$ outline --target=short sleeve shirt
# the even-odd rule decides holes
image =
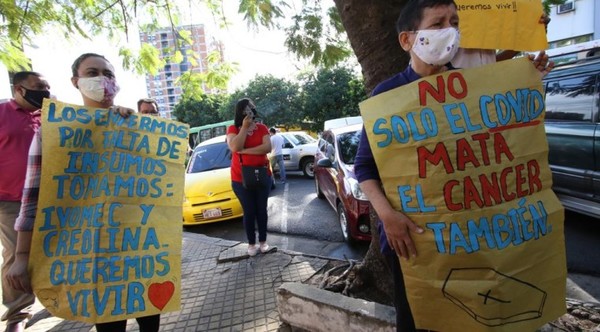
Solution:
[[[232,154],[231,165],[231,180],[237,182],[242,182],[240,158],[241,155],[243,165],[250,166],[264,166],[268,167],[269,162],[266,154],[261,155],[239,154],[235,152]],[[264,125],[256,122],[256,128],[248,133],[245,141],[244,148],[252,148],[261,145],[263,141],[263,137],[269,135],[268,128]],[[234,125],[228,126],[227,134],[239,134],[239,128]]]
[[[39,114],[23,109],[13,100],[0,104],[0,201],[11,201],[20,202],[26,174],[27,161],[30,145],[35,131],[39,126],[40,122],[40,118]]]

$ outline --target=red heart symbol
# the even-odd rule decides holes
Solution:
[[[169,301],[174,293],[175,287],[173,283],[168,281],[161,283],[155,283],[151,284],[148,290],[148,296],[150,301],[154,306],[160,310],[162,310]]]

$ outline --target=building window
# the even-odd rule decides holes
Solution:
[[[569,12],[576,10],[575,9],[574,1],[567,1],[563,4],[557,5],[557,14],[563,14]]]
[[[582,43],[587,42],[592,40],[593,36],[592,34],[588,34],[590,35],[585,35],[556,41],[549,43],[549,49],[567,46]]]

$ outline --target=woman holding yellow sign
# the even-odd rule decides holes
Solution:
[[[27,169],[27,175],[22,202],[21,212],[16,222],[15,228],[18,232],[17,251],[17,258],[9,272],[9,283],[14,288],[32,293],[31,281],[27,270],[33,229],[37,210],[41,177],[41,162],[42,158],[41,149],[41,134],[39,130],[35,135],[29,153],[29,159]],[[84,105],[88,107],[109,109],[125,118],[129,117],[134,111],[129,108],[114,106],[114,98],[119,91],[119,87],[116,80],[113,67],[108,60],[101,55],[90,53],[86,53],[77,58],[72,66],[72,84],[80,91]],[[159,330],[160,322],[160,315],[149,316],[136,318],[142,332],[155,332]],[[126,331],[126,319],[112,322],[96,324],[96,331],[101,332]]]

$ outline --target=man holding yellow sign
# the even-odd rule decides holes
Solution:
[[[450,0],[420,0],[407,3],[398,20],[399,45],[411,55],[411,63],[406,70],[379,84],[372,93],[374,97],[360,104],[365,125],[355,164],[358,180],[380,218],[380,243],[394,274],[398,331],[410,331],[419,328],[441,331],[497,331],[532,330],[562,314],[565,309],[564,296],[566,280],[562,209],[552,192],[543,124],[544,104],[539,71],[546,74],[547,57],[543,56],[531,65],[526,58],[468,71],[455,71],[449,63],[458,48],[458,17],[455,3]],[[512,81],[502,80],[489,82],[496,72],[501,72]],[[517,263],[523,254],[535,258],[525,266]],[[404,258],[401,272],[395,255]],[[532,143],[528,146],[521,144],[525,139]]]

